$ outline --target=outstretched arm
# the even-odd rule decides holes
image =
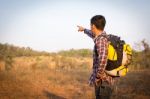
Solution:
[[[92,31],[81,26],[77,26],[78,28],[78,32],[83,32],[83,30],[85,34],[86,34],[93,39],[94,39],[94,34],[91,32]]]

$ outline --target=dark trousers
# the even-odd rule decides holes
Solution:
[[[95,93],[96,99],[110,99],[110,98],[112,94],[113,89],[112,85],[107,84],[106,82],[102,82],[102,84],[98,86],[95,85]]]

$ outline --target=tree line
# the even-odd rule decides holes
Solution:
[[[88,49],[72,49],[65,51],[60,51],[56,53],[51,53],[43,51],[39,52],[41,51],[36,51],[29,47],[19,47],[12,45],[5,43],[7,44],[4,44],[0,43],[0,60],[6,61],[5,62],[5,66],[7,70],[11,69],[13,61],[14,56],[15,57],[28,56],[41,56],[41,55],[45,56],[49,56],[56,57],[54,56],[59,55],[65,57],[76,57],[74,58],[83,57],[92,57],[92,50]],[[149,44],[144,40],[142,41],[141,42],[141,43],[144,49],[141,51],[139,51],[133,50],[133,60],[132,64],[130,68],[135,69],[141,69],[150,68],[150,62],[149,64],[150,58],[150,51]]]

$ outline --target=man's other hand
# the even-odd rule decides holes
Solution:
[[[81,26],[77,25],[78,29],[78,32],[83,32],[85,28]]]

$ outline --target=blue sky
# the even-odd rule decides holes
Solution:
[[[150,0],[0,0],[0,43],[7,43],[19,46],[30,47],[35,50],[52,52],[54,51],[67,50],[72,48],[76,49],[85,48],[93,49],[93,41],[84,34],[77,31],[77,25],[81,25],[87,28],[90,28],[90,20],[92,16],[100,14],[105,16],[107,22],[105,30],[108,34],[114,34],[119,36],[134,47],[135,43],[139,42],[143,39],[146,39],[147,42],[150,42],[150,28],[149,30],[150,23],[150,19],[149,21],[150,15]]]

